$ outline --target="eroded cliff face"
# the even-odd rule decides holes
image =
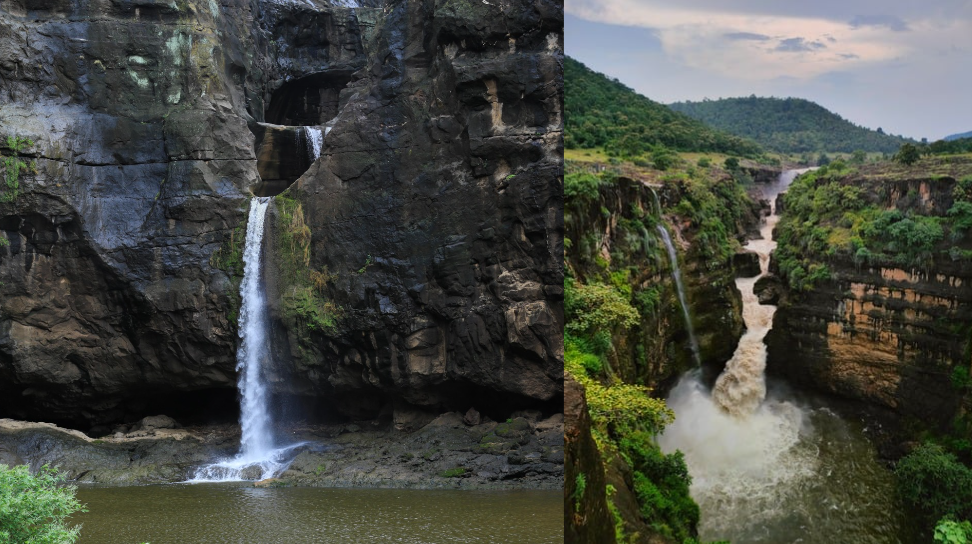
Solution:
[[[817,282],[809,292],[786,291],[768,338],[768,373],[786,378],[800,387],[834,394],[893,415],[896,422],[918,422],[918,428],[943,426],[956,416],[967,389],[961,378],[972,364],[969,353],[972,327],[972,269],[967,256],[969,236],[944,223],[945,234],[922,266],[903,266],[889,258],[866,261],[837,250],[828,256],[808,254],[812,262],[827,264],[830,279]],[[891,176],[849,176],[839,182],[862,188],[866,201],[886,210],[898,210],[912,217],[920,216],[946,218],[957,200],[956,179],[969,172],[969,164],[955,163],[955,171],[933,176],[919,171]]]
[[[300,394],[330,397],[346,414],[374,414],[392,397],[397,411],[477,408],[498,418],[512,407],[560,411],[563,390],[562,151],[562,10],[558,3],[536,2],[483,3],[450,1],[389,4],[376,19],[365,66],[341,93],[342,106],[324,140],[321,157],[286,195],[297,200],[311,233],[308,268],[333,274],[325,295],[342,310],[335,335],[301,326],[299,319],[278,312],[287,334],[285,342],[305,380],[290,381]]]
[[[670,182],[654,187],[641,181],[623,177],[610,184],[602,185],[597,200],[575,201],[566,212],[567,236],[574,246],[567,260],[581,279],[595,277],[609,269],[623,273],[623,280],[636,292],[653,290],[654,303],[640,306],[641,325],[627,331],[614,331],[612,352],[609,357],[613,371],[628,383],[641,383],[654,387],[671,385],[680,374],[693,366],[688,333],[672,275],[672,264],[656,229],[659,223],[673,231],[688,302],[703,365],[720,369],[730,357],[743,330],[740,296],[734,285],[736,265],[708,258],[697,241],[697,226],[678,214],[664,213],[657,218],[659,204],[666,210],[675,209],[685,196],[684,188]],[[737,224],[731,226],[731,235],[742,238],[758,220],[758,210],[754,202]]]
[[[153,411],[178,416],[235,407],[236,312],[242,225],[251,192],[279,190],[303,175],[294,190],[313,234],[311,267],[327,266],[336,277],[327,294],[345,311],[338,329],[308,337],[282,317],[276,324],[286,356],[278,361],[277,394],[330,395],[330,408],[351,415],[375,415],[398,401],[423,405],[432,411],[466,408],[479,399],[498,412],[558,405],[562,391],[562,238],[561,199],[562,7],[552,2],[377,2],[354,8],[324,3],[96,1],[85,3],[4,0],[0,7],[0,134],[34,139],[23,158],[36,160],[37,172],[22,174],[19,195],[0,205],[0,228],[8,245],[0,249],[0,410],[5,416],[87,426],[134,419]],[[308,127],[329,124],[320,161],[308,153]],[[271,276],[267,289],[282,289]]]
[[[8,416],[58,421],[78,425],[121,419],[170,395],[196,405],[219,390],[231,391],[234,381],[235,326],[225,317],[230,288],[226,275],[209,266],[210,256],[240,219],[247,186],[257,182],[252,137],[246,125],[244,106],[234,94],[231,74],[243,49],[223,46],[225,36],[249,37],[252,13],[250,4],[234,4],[239,15],[228,18],[217,4],[93,2],[82,7],[69,2],[10,2],[2,2],[0,36],[0,125],[3,136],[28,137],[36,143],[26,151],[36,162],[37,174],[22,174],[20,194],[0,206],[5,247],[0,250],[0,367],[3,413]]]

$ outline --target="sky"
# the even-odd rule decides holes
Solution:
[[[972,0],[565,0],[566,53],[594,70],[615,78],[649,98],[664,103],[751,95],[806,98],[861,126],[919,139],[936,140],[951,134],[972,131]]]

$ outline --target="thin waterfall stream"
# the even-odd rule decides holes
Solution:
[[[689,338],[689,343],[695,366],[697,367],[701,365],[700,352],[699,346],[696,338],[686,297],[682,276],[678,262],[677,254],[672,241],[668,232],[663,225],[659,224],[657,229],[662,238],[668,254],[672,269],[672,275],[676,286],[678,298],[686,326],[686,330]]]
[[[229,481],[271,478],[286,467],[289,454],[303,443],[278,447],[275,443],[269,397],[264,368],[271,355],[268,342],[267,304],[263,293],[261,253],[266,213],[272,197],[253,197],[250,206],[244,250],[244,276],[240,287],[241,303],[239,319],[239,333],[241,341],[237,354],[237,370],[239,375],[241,442],[240,452],[235,457],[204,466],[197,470],[192,482],[217,481]]]
[[[848,423],[820,402],[799,402],[783,394],[768,394],[764,375],[767,353],[763,340],[771,328],[776,306],[761,305],[753,289],[757,280],[767,274],[770,256],[777,243],[771,237],[778,218],[775,212],[775,200],[803,170],[789,170],[762,190],[773,209],[760,230],[761,238],[747,243],[746,248],[759,254],[760,275],[735,280],[743,301],[743,315],[747,330],[711,392],[701,381],[697,368],[683,376],[667,400],[677,417],[657,440],[664,452],[682,451],[693,481],[690,490],[701,511],[700,540],[729,540],[733,542],[850,542],[885,543],[908,542],[907,516],[895,497],[893,475],[877,461],[875,451],[860,428]]]

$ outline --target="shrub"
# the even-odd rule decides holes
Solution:
[[[570,332],[585,332],[590,333],[597,330],[609,330],[615,327],[629,328],[637,324],[640,318],[638,312],[618,289],[610,285],[594,283],[584,285],[571,278],[566,278],[565,283],[565,310],[567,318],[566,330]]]
[[[949,515],[963,519],[972,517],[972,470],[962,464],[952,454],[945,452],[939,445],[924,443],[900,460],[895,469],[898,491],[906,503],[923,511],[932,519],[939,519]]]
[[[949,519],[940,519],[936,525],[934,531],[934,542],[942,544],[972,544],[972,522],[967,520],[959,522]]]
[[[618,384],[606,387],[593,382],[586,385],[589,411],[593,419],[603,421],[621,429],[634,429],[643,428],[653,435],[661,432],[674,418],[674,413],[668,408],[663,400],[651,397],[649,388],[643,386],[624,384]]]
[[[917,162],[920,158],[920,153],[918,149],[914,144],[906,143],[900,147],[894,158],[895,161],[907,165],[911,165]]]
[[[564,194],[565,200],[570,200],[575,199],[583,201],[592,201],[597,198],[601,181],[596,175],[588,173],[574,173],[572,174],[567,174],[564,179]]]
[[[63,479],[55,469],[45,465],[37,475],[31,475],[26,465],[9,468],[5,465],[0,465],[0,542],[14,544],[69,544],[75,542],[81,527],[67,528],[66,519],[77,511],[86,511],[74,496],[76,488],[72,486],[62,487]]]
[[[0,156],[0,162],[4,167],[5,190],[0,195],[0,202],[11,202],[15,200],[20,193],[20,185],[19,180],[21,171],[28,170],[36,172],[36,164],[34,161],[28,162],[23,161],[18,155],[35,143],[31,139],[13,136],[8,136],[6,140],[7,146],[11,151],[12,155],[8,157]]]

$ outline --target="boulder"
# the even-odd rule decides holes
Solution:
[[[463,422],[467,425],[472,426],[478,425],[480,422],[480,415],[478,411],[471,407],[466,413],[463,418]]]
[[[732,262],[733,269],[735,270],[736,277],[747,278],[753,277],[759,275],[761,271],[760,264],[759,255],[755,252],[747,250],[742,250],[733,255]]]
[[[132,429],[132,431],[143,431],[159,429],[177,429],[182,427],[175,419],[165,415],[158,415],[156,416],[148,416],[139,421]]]
[[[786,289],[780,278],[774,275],[768,275],[758,279],[754,286],[754,292],[757,296],[760,304],[773,305],[778,305],[786,293]]]

